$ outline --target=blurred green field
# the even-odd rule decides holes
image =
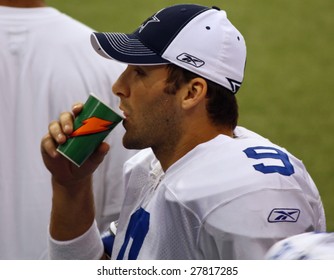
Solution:
[[[259,133],[286,148],[304,162],[318,187],[325,206],[328,230],[334,231],[334,172],[334,131],[334,115],[332,107],[334,103],[334,80],[332,76],[334,72],[333,52],[334,48],[334,0],[281,0],[277,1],[257,0],[237,0],[211,1],[197,0],[194,4],[215,5],[227,11],[230,19],[244,35],[248,49],[248,56],[244,85],[238,93],[240,108],[240,124]],[[83,0],[48,0],[48,4],[55,7],[100,31],[130,32],[137,28],[142,21],[162,7],[178,3],[192,3],[192,1],[153,1],[125,0],[119,1],[97,0],[93,1]]]

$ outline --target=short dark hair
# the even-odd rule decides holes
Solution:
[[[208,101],[206,106],[209,117],[214,124],[219,125],[223,125],[233,129],[237,126],[238,118],[238,106],[236,98],[234,94],[228,89],[220,85],[205,78],[201,77],[207,82],[208,88],[207,97]],[[181,85],[190,81],[195,78],[200,76],[176,65],[172,64],[168,64],[167,67],[169,74],[166,81],[166,86],[165,91],[169,94],[174,94],[181,86]]]

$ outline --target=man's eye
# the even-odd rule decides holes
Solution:
[[[134,70],[137,75],[141,76],[145,76],[147,74],[140,68],[135,68]]]

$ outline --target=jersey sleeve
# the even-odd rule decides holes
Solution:
[[[289,236],[315,230],[321,230],[321,226],[319,223],[319,213],[314,213],[315,209],[309,203],[302,192],[298,190],[288,190],[284,191],[272,189],[265,189],[245,194],[223,205],[220,205],[210,213],[204,221],[202,230],[199,239],[199,246],[206,259],[263,259],[266,253],[274,243]]]

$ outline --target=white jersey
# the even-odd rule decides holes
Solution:
[[[266,255],[266,259],[275,260],[334,260],[334,232],[308,232],[306,233],[298,234],[287,238],[280,241],[274,244],[269,250]]]
[[[220,135],[210,141],[199,145],[163,172],[159,163],[150,149],[143,150],[127,162],[125,166],[126,196],[119,221],[112,253],[112,259],[263,259],[268,249],[277,241],[292,235],[314,230],[325,231],[325,219],[323,206],[317,189],[301,161],[282,148],[262,137],[239,126],[235,131],[236,138]]]
[[[47,241],[51,202],[51,194],[50,175],[43,164],[40,152],[40,141],[47,131],[49,122],[57,118],[62,111],[69,111],[74,102],[85,102],[90,92],[94,93],[118,111],[118,98],[112,94],[111,86],[125,68],[123,65],[103,58],[95,52],[90,43],[90,36],[93,31],[88,27],[50,7],[22,9],[0,6],[0,92],[1,96],[0,109],[1,134],[0,147],[0,259],[38,259],[47,257]],[[123,162],[135,153],[123,148],[120,138],[123,134],[123,128],[120,124],[108,137],[111,147],[109,156],[94,174],[94,181],[97,210],[97,220],[102,231],[106,220],[117,218],[123,198],[123,188],[118,187],[121,183]]]

